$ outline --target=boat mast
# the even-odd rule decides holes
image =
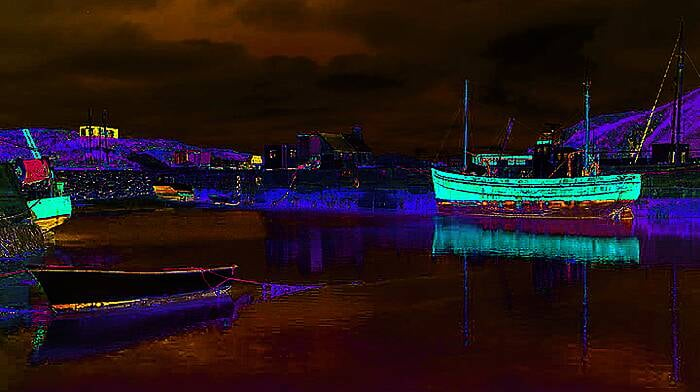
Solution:
[[[672,141],[674,150],[673,151],[672,162],[676,165],[680,164],[680,142],[681,134],[682,112],[683,88],[683,76],[685,51],[684,34],[684,24],[681,18],[678,43],[679,47],[677,53],[677,59],[676,92],[673,116]]]
[[[589,165],[590,128],[590,79],[587,73],[585,78],[584,85],[584,115],[585,137],[584,156],[584,160],[583,165],[585,170],[588,171]]]
[[[463,143],[464,147],[463,158],[463,168],[466,172],[468,165],[468,130],[469,118],[468,113],[469,115],[468,106],[468,80],[465,80],[464,91],[464,139]]]

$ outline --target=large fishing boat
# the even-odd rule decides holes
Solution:
[[[432,177],[436,200],[441,211],[457,211],[470,215],[540,218],[600,218],[629,219],[633,217],[628,205],[639,197],[641,190],[641,176],[637,174],[600,175],[597,163],[590,153],[589,83],[585,82],[585,111],[586,143],[583,151],[559,146],[551,132],[537,142],[527,170],[492,170],[488,162],[472,162],[471,155],[468,151],[468,83],[465,83],[465,104],[464,161],[462,169],[454,169],[432,168]],[[485,167],[478,164],[485,163]]]

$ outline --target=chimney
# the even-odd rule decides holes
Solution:
[[[352,127],[352,136],[359,140],[363,140],[362,127],[362,126],[357,124]]]

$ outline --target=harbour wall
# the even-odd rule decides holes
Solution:
[[[99,201],[120,201],[138,199],[156,199],[152,186],[157,182],[170,182],[190,185],[194,188],[196,202],[202,204],[224,201],[225,205],[246,209],[275,210],[318,210],[360,212],[393,212],[417,214],[433,214],[436,210],[430,179],[425,173],[393,169],[369,169],[348,176],[336,171],[303,171],[199,170],[192,169],[155,172],[147,172],[127,170],[111,171],[87,170],[73,170],[57,171],[57,176],[66,183],[66,191],[77,204]],[[695,196],[700,196],[700,189],[689,175],[670,183],[661,181],[658,176],[645,180],[641,199],[632,207],[636,215],[657,217],[700,216],[700,204]]]

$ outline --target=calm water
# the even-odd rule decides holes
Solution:
[[[122,269],[142,269],[181,266],[239,265],[241,278],[287,285],[277,290],[324,284],[320,287],[266,300],[254,286],[225,300],[198,303],[148,313],[129,312],[65,320],[52,320],[41,292],[25,274],[0,281],[0,389],[69,391],[186,390],[196,389],[313,391],[346,390],[583,390],[700,389],[700,219],[637,219],[632,225],[558,224],[466,220],[452,217],[377,217],[322,215],[308,216],[225,211],[170,210],[118,215],[77,217],[58,231],[56,248],[44,257],[46,263]]]

